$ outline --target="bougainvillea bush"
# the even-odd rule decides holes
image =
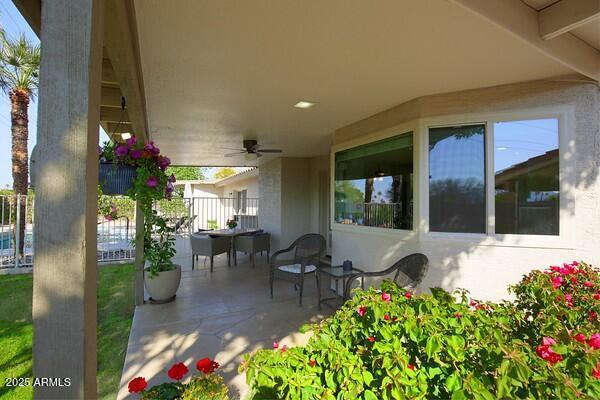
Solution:
[[[128,389],[130,393],[138,393],[141,400],[229,400],[229,391],[222,377],[215,372],[220,366],[217,362],[208,358],[204,358],[196,361],[196,368],[201,374],[192,378],[186,383],[181,382],[189,372],[188,368],[185,364],[180,362],[172,365],[167,372],[167,376],[172,380],[149,388],[145,377],[137,377],[131,380],[128,385]]]
[[[281,343],[274,343],[274,349],[262,350],[247,356],[240,369],[245,371],[253,399],[507,399],[521,398],[540,399],[600,398],[600,326],[598,316],[600,301],[600,282],[598,270],[583,263],[572,263],[542,271],[533,271],[512,288],[516,301],[499,303],[483,302],[471,299],[466,291],[459,291],[453,295],[440,289],[432,289],[432,294],[415,296],[389,282],[384,282],[380,289],[360,290],[331,317],[312,327],[313,333],[306,346],[288,347]]]

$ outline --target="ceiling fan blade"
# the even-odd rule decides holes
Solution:
[[[224,154],[224,157],[232,157],[240,155],[245,153],[245,151],[241,151],[241,152],[232,153]]]
[[[280,153],[283,151],[280,149],[259,149],[258,151],[262,153]]]
[[[245,151],[245,149],[234,148],[224,147],[219,147],[219,149],[226,150],[241,151]]]

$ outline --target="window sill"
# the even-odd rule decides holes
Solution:
[[[335,232],[341,232],[357,234],[365,234],[383,236],[388,237],[392,237],[399,240],[409,240],[417,237],[417,236],[415,231],[396,229],[372,227],[367,226],[343,224],[333,222],[331,230]]]

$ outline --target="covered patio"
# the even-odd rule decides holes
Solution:
[[[301,235],[311,232],[324,236],[334,265],[349,260],[368,271],[382,270],[409,253],[424,253],[432,265],[419,290],[467,288],[482,299],[502,299],[507,285],[537,265],[584,258],[599,263],[600,223],[599,145],[600,9],[597,2],[574,0],[459,0],[351,2],[246,1],[70,0],[13,0],[42,40],[38,144],[31,164],[36,193],[33,315],[34,323],[34,376],[69,376],[70,387],[35,387],[36,398],[96,398],[96,237],[99,125],[112,134],[135,134],[140,142],[156,144],[178,166],[258,166],[258,227],[270,233],[272,251],[284,248]],[[307,339],[296,331],[302,323],[319,320],[312,276],[306,283],[305,306],[300,309],[292,284],[278,283],[274,300],[269,299],[267,266],[261,257],[255,270],[245,262],[229,269],[221,255],[212,274],[204,267],[191,271],[191,256],[185,241],[179,242],[175,261],[183,266],[183,280],[174,303],[150,306],[144,291],[143,239],[136,239],[136,309],[119,396],[125,398],[127,380],[141,374],[158,382],[171,363],[209,355],[221,363],[229,384],[242,396],[246,389],[237,369],[242,354],[278,341],[293,345]],[[260,145],[282,149],[282,153],[259,156],[252,150],[233,158],[225,156],[246,140],[257,140]],[[501,173],[544,154],[549,160],[537,175],[533,168],[512,169],[510,181],[501,182]],[[138,206],[135,231],[143,231],[143,219]]]
[[[238,266],[227,267],[226,255],[216,256],[214,272],[209,273],[209,262],[203,263],[203,256],[193,272],[188,238],[180,238],[177,244],[177,255],[174,261],[183,267],[182,282],[175,302],[160,305],[146,304],[136,308],[118,398],[123,399],[130,397],[127,388],[129,381],[137,376],[145,376],[151,386],[169,380],[166,370],[177,361],[190,365],[198,359],[205,357],[213,358],[221,364],[221,371],[233,395],[243,397],[248,392],[244,374],[238,374],[238,368],[245,354],[261,348],[270,348],[275,341],[290,346],[304,344],[309,335],[299,333],[299,329],[303,324],[317,322],[332,312],[332,308],[324,307],[321,311],[317,311],[317,298],[314,274],[305,282],[304,307],[298,307],[298,294],[289,282],[276,282],[275,297],[272,301],[269,296],[268,267],[265,256],[257,256],[256,268],[251,268],[248,257],[239,252]]]

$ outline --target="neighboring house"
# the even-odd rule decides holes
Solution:
[[[227,220],[234,217],[242,227],[258,226],[258,209],[259,205],[258,194],[258,181],[259,169],[255,167],[245,168],[233,175],[222,179],[188,180],[182,180],[175,183],[175,188],[183,188],[183,196],[190,208],[190,214],[196,216],[193,225],[193,230],[206,229],[224,228]]]

